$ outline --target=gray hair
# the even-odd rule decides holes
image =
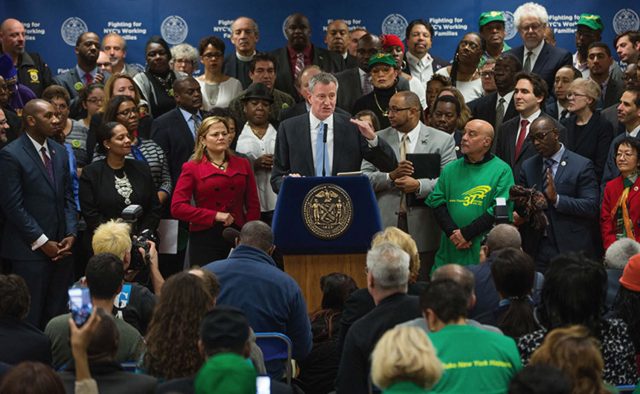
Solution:
[[[199,57],[196,48],[186,43],[182,43],[171,47],[171,52],[172,60],[171,58],[172,63],[175,59],[185,58],[191,60],[195,66],[198,62]]]
[[[103,44],[104,42],[104,40],[109,37],[115,37],[119,38],[122,42],[122,50],[126,51],[127,47],[127,42],[122,36],[117,33],[113,32],[110,32],[103,37],[102,42]],[[104,46],[104,44],[101,45]]]
[[[375,246],[368,251],[366,261],[367,270],[373,277],[378,288],[386,290],[406,288],[409,277],[409,266],[410,256],[398,246],[391,243],[385,242]]]
[[[335,76],[329,73],[325,72],[321,72],[310,79],[309,84],[309,91],[313,93],[315,85],[319,83],[324,85],[328,85],[333,82],[336,86],[336,91],[339,85],[337,80]]]
[[[231,34],[233,34],[233,27],[238,20],[242,18],[244,18],[250,20],[253,26],[252,27],[254,31],[255,35],[259,35],[259,30],[257,22],[252,18],[245,16],[241,16],[237,18],[236,18],[232,24],[231,25]]]
[[[548,23],[548,13],[544,7],[536,3],[532,2],[527,3],[523,4],[517,8],[513,15],[514,17],[514,22],[517,29],[521,28],[520,27],[521,20],[523,17],[532,16],[538,18],[542,24],[547,25]]]
[[[520,234],[517,228],[513,225],[502,223],[503,224],[496,225],[487,235],[486,245],[490,254],[505,248],[509,247],[517,249],[520,249],[522,243]]]
[[[635,255],[640,253],[640,243],[630,238],[621,238],[610,245],[605,253],[604,262],[606,267],[609,268],[623,270],[630,258]]]

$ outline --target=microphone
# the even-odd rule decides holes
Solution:
[[[224,229],[222,233],[223,239],[228,242],[235,246],[235,242],[237,237],[239,237],[240,233],[241,232],[236,229],[231,227],[228,227]]]
[[[322,177],[326,176],[326,169],[325,171],[326,166],[325,159],[326,161],[326,156],[325,151],[326,153],[326,148],[328,129],[328,124],[324,122],[323,133],[323,150],[322,155],[323,153],[322,168]]]

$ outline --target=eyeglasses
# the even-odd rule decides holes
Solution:
[[[3,126],[8,125],[8,120],[6,119],[2,119],[4,120],[0,120],[0,126]]]
[[[206,53],[202,55],[203,58],[210,59],[217,58],[221,58],[225,55],[221,52],[214,52],[212,53]]]
[[[86,101],[93,104],[101,104],[105,101],[104,100],[103,98],[98,98],[94,97],[92,98],[88,98]]]
[[[637,153],[629,152],[617,152],[616,154],[616,158],[623,158],[621,157],[628,158],[638,156]],[[1,121],[0,124],[2,124]]]
[[[548,135],[553,132],[557,130],[555,129],[556,128],[548,130],[539,132],[534,134],[532,133],[529,134],[528,138],[532,141],[538,140],[539,141],[544,140],[547,136]]]
[[[181,64],[185,64],[194,63],[191,60],[187,59],[176,59],[175,58],[174,63]]]
[[[125,110],[117,112],[117,114],[118,116],[127,117],[131,116],[132,114],[136,116],[137,116],[137,109],[135,108],[130,108]]]
[[[388,109],[388,113],[398,113],[398,112],[412,109],[412,107],[399,108],[395,107],[391,107],[389,108]]]
[[[484,71],[480,73],[480,76],[483,78],[491,78],[495,76],[495,72],[493,71]]]

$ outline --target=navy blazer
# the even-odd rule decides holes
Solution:
[[[195,141],[192,133],[179,107],[168,112],[153,120],[151,130],[151,137],[164,151],[167,157],[173,188],[175,191],[175,186],[182,170],[182,165],[189,160],[194,152]]]
[[[367,160],[384,172],[391,172],[396,168],[397,162],[394,151],[382,138],[378,138],[378,145],[373,148],[369,147],[367,140],[363,137],[357,127],[351,123],[349,117],[338,113],[333,113],[334,129],[332,176],[342,172],[360,171],[363,158]],[[277,193],[283,181],[283,177],[291,173],[297,173],[303,176],[316,176],[311,143],[309,113],[305,113],[282,122],[278,129],[275,148],[274,161],[271,178],[272,189]]]
[[[594,247],[593,230],[599,215],[599,187],[592,162],[588,159],[565,149],[554,178],[554,183],[559,199],[557,208],[550,204],[545,212],[549,221],[558,249],[561,253],[583,251],[588,255],[594,255]],[[519,174],[518,184],[529,188],[535,186],[537,190],[542,191],[543,179],[543,159],[541,155],[537,154],[525,161]],[[528,252],[537,252],[538,248],[534,246]],[[529,239],[536,236],[531,234],[522,236]]]
[[[30,246],[44,233],[51,241],[60,241],[66,236],[76,234],[77,216],[75,201],[73,196],[68,156],[64,147],[48,137],[47,142],[49,153],[53,166],[54,177],[53,182],[49,177],[40,154],[25,132],[20,137],[0,151],[0,203],[6,219],[2,237],[2,257],[13,260],[33,260],[48,259],[40,249],[32,251]]]
[[[270,53],[276,58],[277,65],[276,68],[276,77],[275,88],[291,95],[298,102],[303,100],[294,85],[287,48],[286,46],[275,50]],[[334,73],[341,70],[343,66],[343,60],[341,56],[326,49],[312,45],[312,64],[317,65],[325,72]]]
[[[558,69],[566,65],[572,65],[572,55],[567,50],[549,45],[550,44],[545,43],[542,48],[533,68],[532,72],[538,75],[544,80],[546,81],[549,92],[552,92],[554,85],[555,75]],[[524,54],[525,47],[523,45],[511,49],[507,52],[515,56],[523,64],[525,63]]]
[[[252,81],[249,77],[248,70],[247,66],[247,73],[242,75],[238,67],[238,60],[234,49],[233,53],[225,57],[223,65],[223,73],[228,76],[230,76],[237,79],[242,83],[243,89],[247,89],[252,82]]]
[[[497,99],[498,95],[496,91],[492,93],[473,100],[467,104],[471,110],[474,118],[484,120],[490,123],[495,128]],[[505,111],[502,123],[503,123],[519,115],[515,108],[515,99],[512,97]]]

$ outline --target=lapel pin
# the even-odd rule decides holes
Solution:
[[[560,165],[561,163],[561,166],[566,166],[566,161],[561,161]]]
[[[639,186],[634,186],[634,189],[633,190],[637,192],[639,188],[637,187]]]

